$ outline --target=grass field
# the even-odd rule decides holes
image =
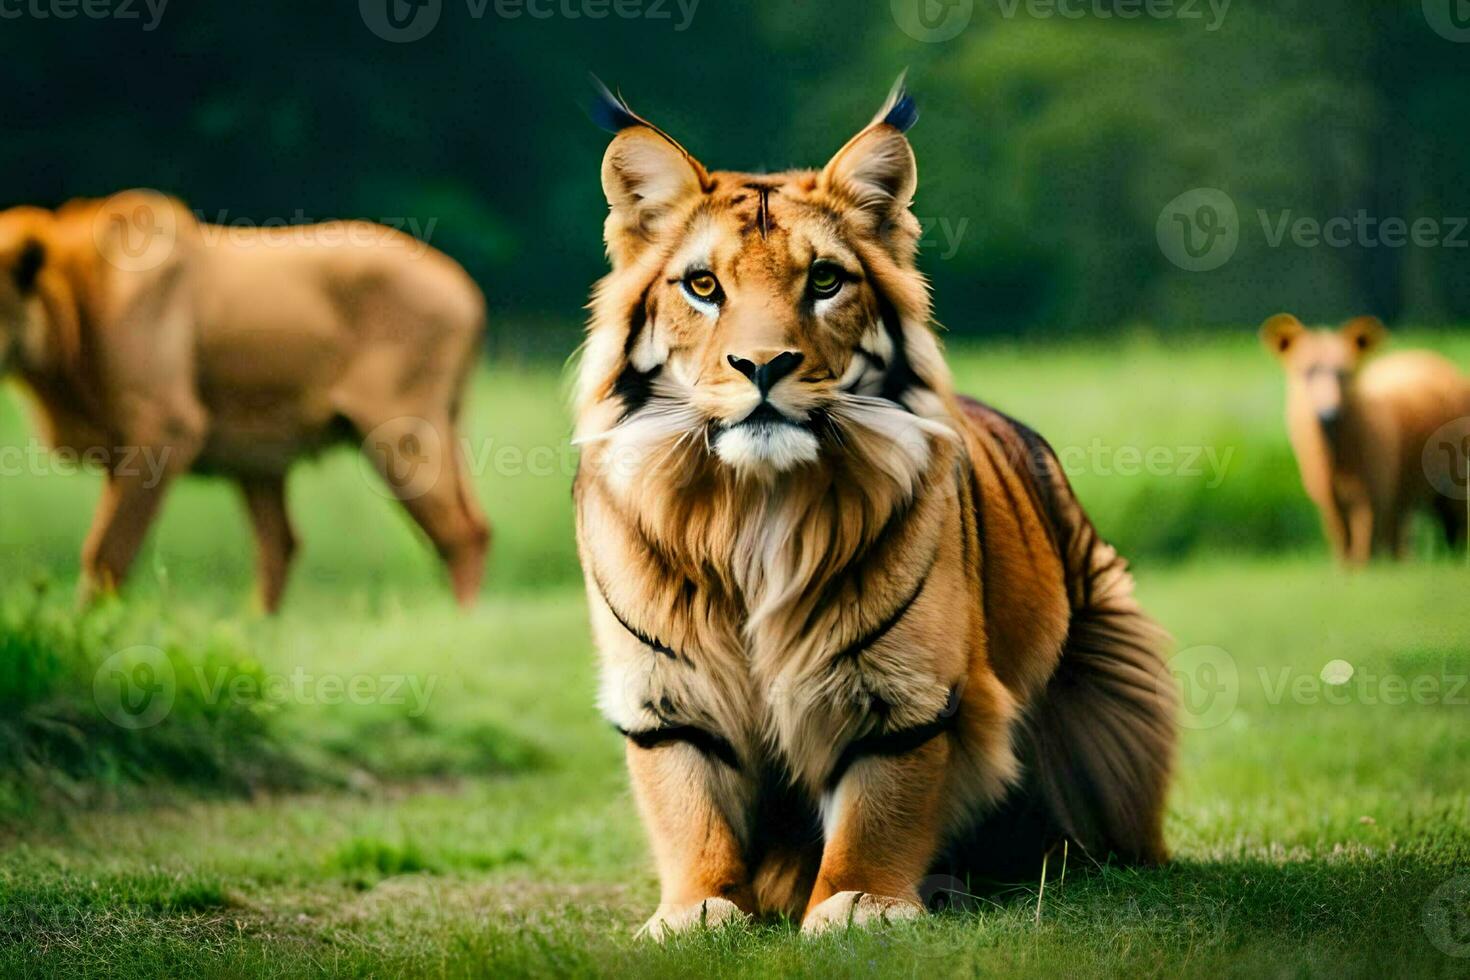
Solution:
[[[532,975],[909,976],[1076,972],[1137,975],[1464,976],[1470,962],[1470,572],[1420,532],[1415,562],[1348,575],[1328,564],[1282,434],[1278,370],[1245,338],[1202,345],[1137,340],[1104,347],[962,349],[954,358],[961,386],[1034,423],[1057,447],[1103,531],[1132,555],[1143,601],[1174,633],[1186,706],[1180,770],[1167,821],[1176,862],[1156,871],[1052,867],[1047,885],[990,897],[976,913],[946,913],[883,931],[803,941],[791,924],[769,924],[648,947],[630,936],[655,903],[656,887],[622,772],[620,740],[591,709],[595,674],[571,538],[567,428],[554,369],[492,370],[477,383],[469,435],[481,496],[498,528],[490,582],[474,613],[457,614],[424,547],[344,452],[301,470],[290,491],[305,549],[280,618],[251,613],[249,538],[229,486],[201,479],[178,487],[123,599],[77,617],[70,596],[97,478],[10,459],[0,481],[0,975]],[[146,728],[120,708],[118,678],[166,682],[170,710]],[[0,394],[0,447],[26,447],[29,430],[11,394]],[[1470,364],[1470,340],[1418,338]]]

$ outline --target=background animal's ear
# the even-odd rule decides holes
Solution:
[[[904,77],[900,76],[884,105],[870,123],[837,152],[821,173],[821,187],[848,198],[859,208],[872,214],[882,221],[890,220],[909,208],[917,183],[917,167],[914,154],[905,134],[917,119],[917,107],[905,88]]]
[[[1306,329],[1296,317],[1287,313],[1280,313],[1269,318],[1261,327],[1259,334],[1264,346],[1277,357],[1285,357],[1291,347]]]
[[[37,278],[46,260],[46,249],[42,242],[32,237],[25,240],[20,246],[11,262],[11,275],[16,286],[22,295],[27,295],[34,290]]]
[[[1361,355],[1365,355],[1377,347],[1388,336],[1388,330],[1376,316],[1362,316],[1349,321],[1340,328],[1339,333],[1349,344],[1352,349]]]
[[[705,168],[668,135],[631,111],[625,103],[594,80],[598,88],[598,100],[591,111],[594,121],[617,134],[604,155],[601,176],[603,189],[611,211],[605,230],[606,243],[615,264],[631,258],[641,246],[656,237],[664,220],[689,198],[703,192],[709,181]]]

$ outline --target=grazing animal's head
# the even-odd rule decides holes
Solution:
[[[1362,362],[1386,338],[1387,330],[1375,317],[1358,317],[1335,329],[1308,329],[1294,316],[1282,312],[1263,323],[1260,333],[1263,344],[1279,359],[1287,374],[1289,403],[1296,411],[1310,412],[1330,441],[1334,439],[1345,404],[1350,400],[1353,380]]]
[[[52,220],[50,212],[30,207],[16,207],[0,213],[0,377],[19,359],[22,348],[40,327],[43,313],[38,294],[39,280],[47,260],[47,251],[43,236],[45,228]]]
[[[902,482],[912,482],[929,460],[929,439],[946,435],[948,377],[931,327],[927,286],[914,265],[920,225],[909,210],[917,179],[915,157],[905,135],[917,114],[900,81],[879,113],[820,169],[754,174],[708,170],[669,136],[602,89],[597,121],[616,133],[602,163],[602,184],[609,206],[604,235],[613,270],[596,286],[589,337],[580,371],[578,436],[581,443],[609,446],[622,467],[676,466],[723,472],[724,479],[770,481],[836,460],[879,468]]]

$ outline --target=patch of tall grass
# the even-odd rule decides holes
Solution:
[[[34,585],[0,592],[0,824],[48,805],[97,806],[181,788],[208,794],[250,795],[330,786],[366,788],[383,781],[494,774],[535,767],[544,760],[538,746],[485,720],[456,722],[451,732],[432,715],[417,714],[406,698],[357,710],[336,710],[290,692],[289,678],[267,670],[245,636],[229,624],[173,616],[154,602],[107,601],[82,613],[48,586]]]

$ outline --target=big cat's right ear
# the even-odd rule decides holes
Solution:
[[[905,134],[918,118],[918,112],[914,100],[907,92],[904,75],[900,75],[885,102],[868,125],[846,143],[825,166],[820,177],[821,186],[851,202],[862,213],[866,213],[881,227],[890,227],[909,208],[917,185],[917,166],[914,154]]]
[[[1271,353],[1279,358],[1283,358],[1289,353],[1292,346],[1306,330],[1302,323],[1293,315],[1286,313],[1280,313],[1268,319],[1261,327],[1259,333],[1262,343]]]
[[[671,137],[630,110],[626,103],[593,78],[598,95],[590,113],[597,124],[616,134],[604,156],[601,174],[602,187],[611,211],[605,226],[606,245],[615,265],[631,260],[648,243],[656,239],[668,221],[688,200],[704,192],[710,182],[706,169]]]

